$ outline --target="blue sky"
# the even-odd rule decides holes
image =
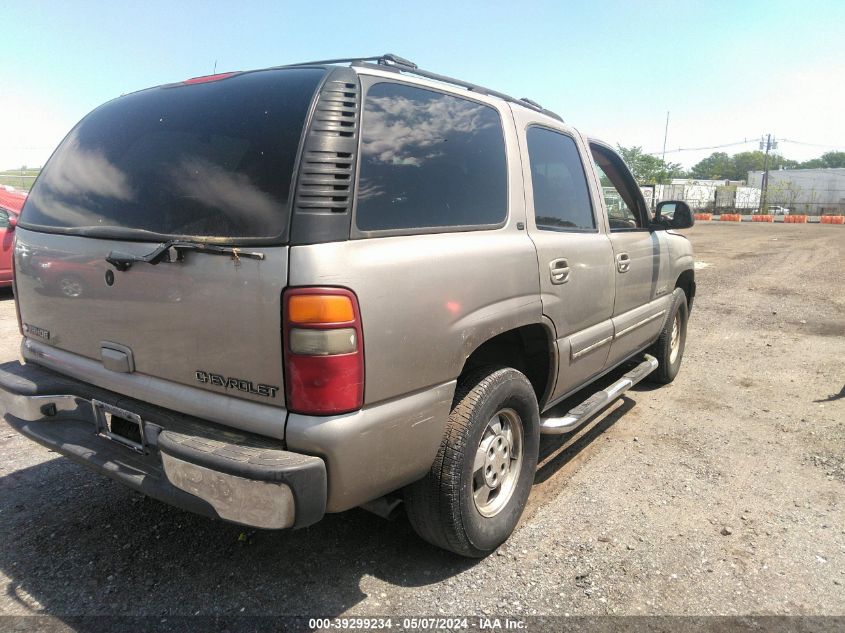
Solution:
[[[671,110],[668,148],[710,146],[757,138],[764,133],[825,147],[783,143],[780,152],[802,160],[845,145],[845,1],[625,2],[439,2],[287,2],[105,1],[51,2],[0,0],[4,36],[0,51],[0,168],[40,165],[76,121],[105,100],[136,89],[210,73],[217,62],[217,72],[255,68],[314,59],[395,52],[426,68],[540,102],[580,129],[609,141],[656,151],[662,148],[666,110]],[[667,153],[667,158],[689,166],[713,150]],[[726,148],[730,152],[756,148],[750,144]]]

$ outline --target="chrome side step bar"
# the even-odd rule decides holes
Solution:
[[[577,406],[569,411],[565,416],[541,418],[540,430],[542,434],[565,434],[574,430],[617,399],[629,389],[641,381],[658,367],[658,360],[650,355],[646,354],[643,361],[617,381],[605,389],[594,394]]]

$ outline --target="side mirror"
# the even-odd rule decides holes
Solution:
[[[8,230],[13,232],[17,225],[18,221],[17,216],[10,214],[8,218]]]
[[[659,224],[671,229],[682,229],[691,228],[694,224],[694,218],[691,210],[687,203],[680,201],[664,201],[657,204],[654,221]]]

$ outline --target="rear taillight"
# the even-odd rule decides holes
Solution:
[[[290,288],[283,294],[283,332],[285,369],[286,403],[288,410],[298,413],[316,415],[333,415],[357,410],[363,406],[364,380],[364,365],[362,332],[359,308],[356,296],[345,288]]]

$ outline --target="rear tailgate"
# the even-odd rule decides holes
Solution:
[[[18,261],[17,280],[21,318],[31,339],[102,363],[104,349],[129,349],[139,382],[148,376],[280,407],[285,406],[282,380],[281,293],[287,281],[287,246],[244,248],[265,255],[263,260],[185,251],[182,261],[151,264],[136,263],[128,271],[118,272],[104,260],[113,249],[140,255],[153,251],[157,243],[132,243],[35,232],[22,229],[17,233],[17,252],[28,252],[26,263]]]
[[[112,390],[187,413],[253,430],[256,418],[274,423],[266,434],[283,435],[285,407],[282,360],[281,296],[288,279],[288,231],[294,174],[309,111],[327,71],[321,68],[292,68],[219,75],[141,91],[110,101],[84,118],[63,141],[40,174],[22,211],[15,257],[20,314],[28,340],[27,356],[59,371]],[[176,242],[184,247],[159,260],[134,261]]]

